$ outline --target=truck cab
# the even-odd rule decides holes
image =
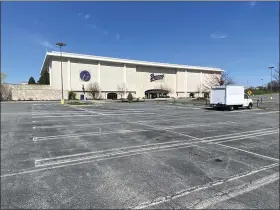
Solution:
[[[251,109],[253,105],[253,100],[248,96],[250,95],[244,94],[244,102],[243,107],[247,107],[247,108]]]

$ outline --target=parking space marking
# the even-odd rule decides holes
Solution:
[[[279,111],[269,111],[271,112],[266,112],[256,113],[259,114],[268,114],[279,113]]]
[[[239,134],[249,135],[257,133],[260,133],[266,131],[271,131],[279,129],[280,128],[274,127],[270,127],[272,128],[266,128],[254,130],[251,130],[242,132],[232,133],[220,135],[214,136],[217,137],[229,137],[227,136],[231,137],[232,135]],[[204,139],[210,139],[213,137],[211,136],[207,137],[202,138]]]
[[[60,116],[55,115],[51,115],[37,116],[32,116],[33,119],[37,119],[40,118],[38,119],[45,118],[64,118],[79,117],[89,117],[98,116],[96,115],[88,114],[85,114],[81,115],[58,115]]]
[[[193,110],[198,109],[196,110],[201,109],[201,108],[196,107],[184,106],[180,106],[176,105],[172,106],[168,105],[165,105],[165,107],[177,108],[182,109],[195,109]]]
[[[204,123],[194,124],[184,125],[170,126],[162,127],[165,129],[169,129],[167,130],[172,129],[185,128],[189,128],[204,127],[211,127],[219,125],[226,125],[233,124],[237,124],[236,122],[230,121],[226,121],[224,122],[220,122],[210,123],[202,124]]]
[[[269,184],[277,181],[278,179],[279,181],[279,172],[277,172],[275,173],[270,175],[263,178],[261,178],[255,181],[255,180],[249,183],[242,184],[232,189],[230,189],[230,191],[225,190],[225,192],[221,192],[224,194],[219,193],[214,197],[204,200],[203,200],[197,205],[195,205],[194,209],[206,209],[210,206],[231,199],[248,192],[252,191]]]
[[[194,124],[175,126],[155,126],[144,124],[141,123],[141,125],[145,125],[144,126],[153,128],[154,129],[137,130],[133,130],[130,132],[145,131],[154,130],[158,130],[163,131],[170,132],[174,133],[178,135],[181,135],[197,139],[196,137],[190,136],[186,134],[173,131],[171,131],[172,129],[194,127],[209,127],[217,125],[223,125],[232,124],[236,124],[236,122],[229,121],[227,122],[213,123],[212,125],[211,123],[205,124]],[[125,130],[120,130],[122,131],[103,132],[105,133],[99,132],[91,132],[79,134],[66,134],[53,136],[35,137],[34,136],[33,141],[38,141],[55,139],[64,138],[80,137],[81,136],[100,135],[115,134],[122,133],[126,133],[129,131]],[[117,124],[121,124],[119,123],[106,123],[103,125]],[[127,123],[129,124],[139,124],[139,123],[133,122]],[[37,127],[33,125],[33,129],[36,129]],[[54,127],[59,127],[59,125]],[[43,127],[38,127],[40,128],[42,128]],[[94,125],[89,125],[92,126]]]
[[[119,155],[125,155],[129,154],[132,155],[139,154],[143,154],[149,152],[157,152],[165,150],[178,149],[184,148],[190,146],[197,146],[197,144],[204,143],[215,142],[221,139],[213,137],[212,139],[208,140],[201,139],[196,141],[192,141],[192,139],[186,140],[176,141],[172,141],[161,143],[157,143],[141,145],[128,147],[124,147],[99,151],[88,152],[69,155],[65,155],[48,158],[46,158],[35,160],[35,166],[38,167],[53,165],[69,163],[73,162],[77,162],[77,164],[82,164],[81,160],[82,161],[89,160],[93,161],[97,158],[101,158],[112,157],[118,158]],[[270,135],[271,132],[262,133],[256,134],[250,136],[246,135],[238,135],[228,137],[224,137],[224,139],[233,138],[236,140],[246,139],[247,138],[261,136],[266,135]],[[277,159],[268,157],[261,155],[262,158],[267,158],[275,161],[279,159]],[[249,153],[254,155],[256,153]],[[128,151],[122,151],[126,149]],[[41,165],[40,162],[44,162]],[[58,160],[55,162],[53,161]]]
[[[149,127],[152,128],[154,128],[156,130],[161,131],[163,130],[167,132],[173,133],[178,135],[183,136],[189,137],[193,139],[199,139],[197,138],[196,137],[185,134],[178,132],[177,132],[170,130],[166,129],[163,127],[154,126],[146,124],[134,122],[131,122],[129,123],[136,124]]]
[[[233,180],[239,179],[243,177],[249,176],[253,174],[273,168],[279,166],[279,163],[275,163],[277,164],[273,164],[256,169],[240,174],[231,176],[231,177],[222,180],[211,182],[206,183],[208,184],[203,185],[199,185],[191,188],[185,189],[168,196],[155,198],[154,200],[147,202],[142,203],[135,206],[130,207],[129,209],[142,209],[149,208],[153,206],[168,202],[187,195],[191,193],[196,192],[203,190],[205,190],[211,187],[223,184]],[[264,182],[264,178],[258,180],[258,181],[262,180],[261,181],[262,184],[258,184],[254,186],[258,188],[265,185],[275,181],[279,179],[279,173],[274,173],[272,177],[268,175],[268,183],[266,178]],[[251,188],[251,190],[255,189],[255,188]],[[244,193],[247,191],[243,192]],[[227,197],[230,198],[232,197]]]
[[[124,123],[116,122],[109,122],[105,123],[97,123],[89,124],[91,123],[83,124],[62,124],[46,126],[42,125],[43,126],[33,126],[33,129],[38,129],[55,128],[61,128],[78,127],[90,127],[104,125],[111,125],[118,124],[122,124]],[[71,121],[71,123],[74,122],[82,122],[80,121]],[[42,122],[40,121],[33,121],[36,122]]]
[[[133,112],[135,113],[131,113],[127,112],[129,113],[112,113],[106,114],[108,113],[102,113],[103,115],[110,116],[121,116],[128,115],[132,115],[143,114],[141,115],[146,114],[144,115],[151,114],[157,114],[155,113],[150,113],[152,112],[148,113],[147,112],[145,113],[140,112],[142,113],[137,113]]]
[[[63,138],[74,138],[84,136],[94,136],[103,135],[116,134],[120,134],[131,133],[138,132],[151,131],[151,129],[140,129],[138,130],[120,130],[116,131],[100,132],[90,132],[78,134],[67,134],[51,136],[35,137],[33,137],[33,141],[42,141],[51,140],[55,140]]]
[[[141,152],[130,154],[121,155],[116,157],[112,156],[114,157],[103,158],[92,160],[85,161],[81,162],[78,162],[66,164],[57,165],[48,167],[31,169],[32,170],[27,170],[14,173],[7,174],[1,175],[1,178],[9,177],[19,175],[31,173],[47,170],[55,169],[58,168],[72,166],[80,164],[91,163],[95,161],[99,161],[111,159],[118,158],[127,157],[141,154],[145,153],[149,153],[150,151],[143,151]],[[185,146],[178,147],[172,148],[168,148],[160,150],[157,151],[164,151],[174,149],[179,149],[189,147],[193,147],[194,145],[187,145]],[[206,143],[207,141],[206,139],[206,141],[204,140]],[[195,142],[191,143],[193,144]],[[200,143],[199,141],[198,143]]]
[[[257,156],[267,159],[268,159],[279,162],[279,159],[268,156],[263,155],[256,153],[245,150],[230,146],[218,143],[214,143],[215,145],[219,145],[225,147],[235,150],[241,151],[245,153],[251,154]]]
[[[54,112],[47,111],[49,112],[44,111],[40,112],[36,111],[37,112],[32,112],[32,115],[38,116],[42,116],[47,115],[47,116],[52,115],[61,115],[70,114],[74,115],[77,114],[81,114],[84,112],[80,111],[68,111],[58,112],[52,111]]]
[[[277,134],[279,133],[279,129],[275,129],[277,130],[272,130],[260,133],[254,134],[256,133],[253,133],[246,136],[248,137],[253,137],[262,136],[270,134]],[[234,137],[233,139],[227,140],[219,140],[219,143],[229,142],[230,141],[235,141]]]

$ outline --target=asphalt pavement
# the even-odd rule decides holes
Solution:
[[[231,209],[238,208],[279,209],[279,110],[242,109],[234,111],[217,111],[201,107],[151,103],[110,103],[85,106],[68,106],[53,102],[1,103],[1,208],[37,208],[71,208],[88,209],[129,208],[134,209],[149,208],[184,208]]]

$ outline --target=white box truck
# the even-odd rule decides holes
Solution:
[[[244,86],[226,85],[228,86],[220,86],[212,87],[210,93],[210,106],[219,109],[227,109],[231,111],[234,109],[237,109],[241,107],[245,107],[249,109],[253,108],[253,102],[245,92]]]

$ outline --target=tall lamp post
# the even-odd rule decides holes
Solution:
[[[62,42],[55,43],[57,44],[55,45],[59,46],[60,50],[61,64],[61,89],[62,93],[61,91],[62,96],[61,100],[61,104],[64,104],[63,88],[63,81],[62,66],[62,55],[61,48],[62,46],[66,46],[66,44]]]
[[[271,96],[271,100],[272,98],[272,71],[274,67],[270,66],[271,67],[267,67],[271,70],[271,82],[270,86]]]

